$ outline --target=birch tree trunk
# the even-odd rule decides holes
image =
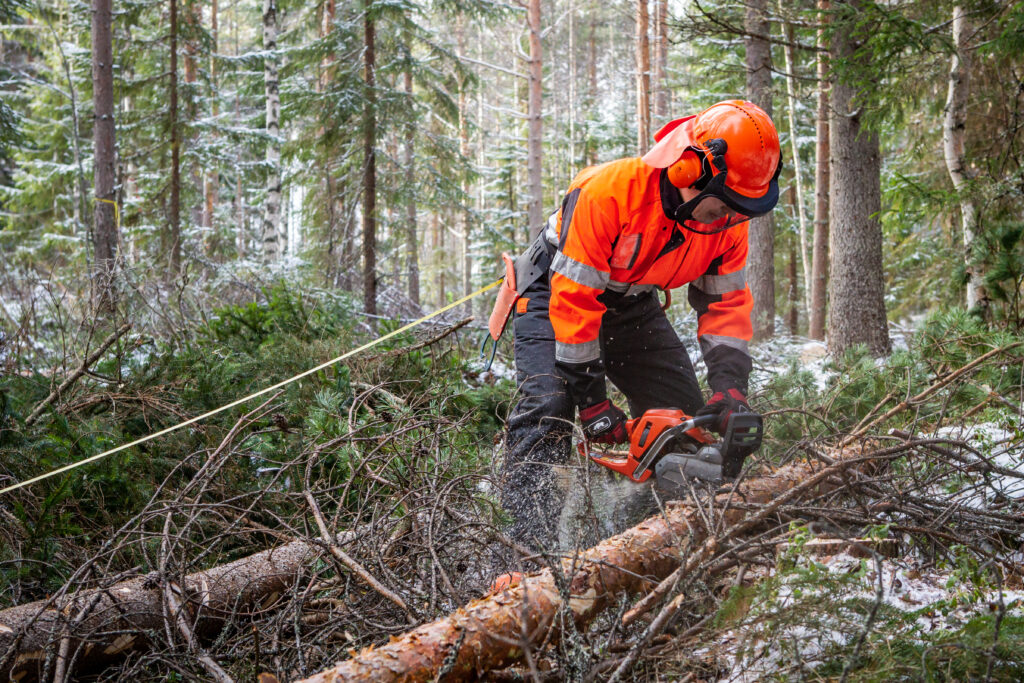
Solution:
[[[971,22],[965,14],[963,6],[958,5],[953,7],[952,32],[955,51],[951,60],[948,82],[948,92],[944,110],[943,133],[943,147],[945,162],[954,187],[959,196],[961,214],[964,261],[968,277],[965,302],[968,309],[987,309],[987,299],[980,267],[974,256],[977,227],[977,209],[970,195],[969,183],[970,177],[966,162],[965,146],[968,98],[970,91],[970,58],[966,41],[972,30]]]
[[[636,81],[637,155],[642,155],[647,149],[650,138],[650,53],[648,33],[649,19],[648,0],[636,0],[635,45]]]
[[[774,222],[770,214],[751,220],[748,239],[749,249],[747,262],[748,282],[754,301],[752,314],[753,334],[755,341],[774,337],[775,300],[774,279]],[[749,35],[745,38],[746,52],[747,93],[750,100],[772,116],[771,54],[769,41]],[[767,0],[752,0],[747,6],[745,16],[745,27],[748,33],[762,36],[768,35],[770,27],[767,15]]]
[[[365,85],[364,108],[364,163],[362,245],[363,267],[363,295],[365,312],[372,315],[377,314],[376,299],[376,142],[375,39],[375,26],[371,11],[372,0],[368,0],[364,8],[364,73]]]
[[[884,300],[884,283],[882,262],[881,199],[880,178],[881,158],[877,134],[861,126],[863,107],[855,87],[837,78],[832,85],[830,129],[830,217],[831,287],[829,313],[828,345],[832,354],[840,354],[856,344],[865,344],[875,356],[887,355],[890,349]],[[862,57],[856,54],[857,41],[862,38],[851,28],[840,27],[833,35],[833,53],[836,58],[857,63]],[[855,1],[850,4],[859,11],[860,3]]]
[[[282,251],[280,235],[281,211],[280,133],[279,126],[280,107],[277,44],[278,23],[277,16],[277,0],[263,0],[263,48],[266,54],[264,62],[264,71],[266,116],[265,127],[268,137],[265,155],[268,171],[266,189],[267,195],[264,209],[261,234],[264,262],[273,262],[280,258]]]
[[[829,54],[826,49],[827,13],[831,7],[830,0],[818,0],[819,20],[820,24],[817,34],[817,84],[816,144],[815,159],[815,201],[810,288],[809,335],[812,339],[824,340],[827,303],[829,224],[829,101],[830,93],[829,70]]]
[[[111,0],[93,0],[92,25],[92,68],[95,121],[94,126],[94,238],[95,268],[93,289],[99,309],[110,313],[116,302],[114,283],[116,271],[116,255],[119,239],[115,208],[116,154],[113,98],[112,39],[112,11]]]
[[[542,149],[543,138],[542,103],[542,86],[543,70],[541,36],[541,0],[528,0],[527,17],[529,40],[529,50],[528,133],[528,183],[529,192],[528,211],[529,233],[531,241],[542,231],[544,219],[543,208]]]

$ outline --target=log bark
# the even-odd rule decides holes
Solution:
[[[706,508],[687,502],[669,503],[665,512],[603,542],[572,559],[563,560],[560,568],[571,593],[564,601],[551,569],[526,577],[519,586],[469,603],[448,617],[414,629],[380,647],[371,647],[330,669],[306,679],[301,683],[333,683],[351,680],[382,682],[474,679],[488,671],[509,666],[522,658],[524,646],[537,646],[558,637],[559,614],[572,618],[580,629],[623,594],[650,588],[681,565],[690,570],[713,555],[719,543],[758,527],[784,504],[827,492],[836,473],[861,460],[850,455],[827,467],[814,463],[802,463],[781,468],[771,474],[741,483],[735,492],[718,494],[713,504],[721,513],[720,533],[710,533],[705,522]],[[756,512],[746,512],[729,506],[735,501],[766,506]],[[680,548],[680,539],[687,539],[687,545]]]
[[[0,610],[0,680],[32,681],[43,675],[48,654],[63,646],[78,667],[92,668],[111,662],[130,651],[149,647],[147,633],[163,628],[165,590],[156,576],[148,575],[121,582],[104,589],[94,589]],[[216,632],[227,618],[266,607],[297,582],[321,551],[311,542],[299,540],[280,547],[255,554],[218,567],[188,575],[175,589],[183,608],[189,611],[194,628],[205,635]],[[352,533],[339,538],[339,543],[351,541]]]

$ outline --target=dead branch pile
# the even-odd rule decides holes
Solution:
[[[712,620],[723,599],[723,587],[743,582],[748,567],[775,566],[777,548],[791,540],[795,522],[833,539],[862,539],[869,528],[886,527],[899,551],[938,561],[966,550],[1009,583],[1020,578],[1012,553],[1024,537],[1020,498],[1005,484],[1023,479],[1010,456],[1022,446],[1012,433],[982,453],[963,435],[919,436],[909,431],[833,447],[843,436],[797,443],[773,457],[786,463],[773,470],[762,454],[736,489],[666,505],[662,514],[589,550],[561,557],[514,590],[475,601],[492,576],[485,559],[493,543],[507,543],[494,524],[482,464],[442,457],[466,431],[466,423],[411,404],[398,387],[366,382],[349,410],[335,417],[346,427],[339,436],[305,440],[299,456],[277,462],[252,446],[263,435],[305,439],[274,424],[272,400],[240,420],[216,449],[193,454],[179,465],[191,475],[187,487],[158,489],[143,512],[80,562],[80,569],[49,599],[0,612],[0,660],[0,672],[27,680],[68,680],[104,658],[114,663],[91,671],[102,680],[142,680],[174,674],[190,680],[248,680],[267,670],[282,680],[368,677],[374,680],[471,677],[515,663],[521,668],[488,675],[537,680],[620,680],[674,665],[711,637]],[[257,458],[267,474],[260,492],[240,495],[226,479],[232,459]],[[683,668],[713,679],[715,663],[686,661]],[[923,410],[922,402],[904,401],[906,410]]]

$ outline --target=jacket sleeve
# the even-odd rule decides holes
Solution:
[[[724,392],[733,387],[747,394],[749,374],[752,368],[749,345],[752,336],[751,313],[754,301],[746,280],[745,269],[748,251],[747,231],[749,224],[734,228],[735,236],[724,252],[712,261],[704,275],[689,284],[688,299],[698,316],[698,338],[708,372],[708,383],[713,392]]]
[[[610,260],[614,243],[618,233],[618,225],[599,204],[584,191],[577,187],[567,195],[563,204],[559,244],[551,265],[549,313],[556,341],[555,359],[556,367],[567,383],[570,396],[578,407],[584,408],[602,401],[607,397],[599,337],[602,317],[606,307],[596,299],[605,289],[610,277]]]

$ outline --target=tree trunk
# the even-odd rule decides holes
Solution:
[[[92,27],[92,68],[95,121],[94,126],[94,250],[95,255],[94,294],[99,309],[108,312],[112,311],[116,302],[114,283],[116,271],[116,256],[119,238],[115,207],[116,157],[113,94],[112,43],[112,0],[93,0]]]
[[[966,163],[965,145],[968,101],[970,89],[970,59],[966,39],[973,29],[961,5],[953,7],[952,33],[955,51],[952,57],[948,81],[948,92],[944,110],[943,139],[944,158],[951,179],[960,201],[965,266],[968,277],[965,302],[968,309],[980,308],[984,314],[988,304],[981,269],[974,256],[977,225],[977,210],[969,189],[969,173]]]
[[[881,158],[877,133],[861,127],[863,110],[856,87],[836,78],[832,85],[830,131],[830,169],[831,281],[828,344],[832,354],[839,354],[857,344],[865,344],[874,355],[887,355],[890,349],[884,300],[884,283],[882,263],[882,234],[879,216],[881,209],[880,168]],[[852,28],[834,32],[833,53],[836,58],[856,63],[865,58],[856,53],[856,41],[860,38]],[[860,9],[859,2],[851,2],[853,8]]]
[[[795,191],[795,207],[798,220],[800,263],[805,285],[805,312],[810,310],[810,297],[811,265],[808,253],[808,243],[802,171],[802,165],[799,148],[795,109],[796,105],[796,67],[795,50],[792,44],[794,40],[793,24],[787,22],[784,27],[786,40],[790,43],[784,47],[787,94],[787,109],[791,146],[791,151]],[[780,0],[779,7],[781,13],[784,4]],[[797,301],[793,300],[793,305],[797,305]]]
[[[542,114],[542,82],[543,72],[541,34],[541,0],[529,0],[527,11],[529,38],[529,67],[528,118],[528,179],[529,195],[528,212],[529,234],[531,240],[541,233],[544,224],[543,207],[542,152],[543,135]]]
[[[113,661],[130,651],[150,647],[145,633],[164,628],[163,588],[158,577],[142,575],[101,590],[87,590],[71,596],[39,601],[0,611],[0,658],[10,652],[9,659],[0,662],[0,677],[24,681],[38,679],[46,667],[47,652],[56,650],[64,639],[70,639],[76,665],[87,668]],[[260,610],[296,583],[319,553],[315,545],[304,541],[296,541],[281,547],[264,551],[222,566],[188,575],[179,587],[197,630],[208,635],[217,632],[224,620],[248,609]]]
[[[200,46],[198,37],[201,31],[201,4],[196,0],[183,0],[185,34],[186,38],[183,46],[184,56],[183,75],[186,86],[185,91],[187,95],[185,103],[186,107],[185,117],[187,122],[195,122],[198,118],[196,91],[195,85],[198,81],[198,62]],[[202,191],[203,184],[198,157],[193,156],[189,172],[194,199],[189,204],[190,226],[202,225],[203,205],[194,198]],[[184,146],[195,147],[195,135],[194,131]]]
[[[178,120],[178,84],[177,61],[178,20],[177,11],[177,0],[170,0],[170,85],[168,114],[171,142],[171,167],[169,223],[164,252],[168,254],[169,264],[169,274],[171,278],[177,277],[181,269],[180,189],[180,138]]]
[[[473,292],[472,281],[471,214],[469,204],[470,189],[468,173],[462,173],[460,185],[463,205],[460,209],[459,216],[462,258],[462,283],[463,295],[469,295]],[[468,112],[466,79],[460,76],[458,92],[459,138],[460,158],[468,164],[470,158]],[[460,59],[467,54],[465,38],[465,16],[460,11],[457,22],[457,48]],[[468,301],[464,307],[465,315],[472,315],[473,301]]]
[[[363,277],[363,287],[364,309],[366,313],[373,315],[377,313],[376,302],[376,159],[376,119],[375,62],[375,25],[371,13],[372,0],[368,0],[364,9],[364,63],[365,75],[364,122],[364,167],[362,233]]]
[[[416,125],[411,116],[406,125],[404,148],[406,208],[406,229],[405,233],[406,269],[408,276],[408,297],[417,308],[421,306],[420,293],[419,250],[417,230],[417,206],[415,154]],[[407,67],[404,72],[404,88],[407,96],[412,102],[413,92],[412,68]]]
[[[752,314],[753,334],[755,341],[774,337],[775,298],[774,283],[774,222],[770,214],[750,221],[749,238],[749,250],[747,264],[748,282],[754,301]],[[769,41],[748,35],[745,39],[746,56],[747,92],[750,100],[772,115],[771,53]],[[767,17],[767,0],[754,0],[747,5],[745,16],[745,28],[750,34],[768,35],[770,27]]]
[[[262,224],[263,260],[268,263],[278,260],[282,254],[282,246],[280,237],[281,221],[281,183],[279,129],[280,106],[277,43],[278,24],[277,15],[277,0],[263,0],[263,48],[266,54],[264,65],[266,119],[265,124],[268,140],[265,153],[268,170],[266,189],[267,194]]]
[[[636,0],[635,45],[636,81],[637,155],[643,154],[648,148],[650,137],[650,52],[648,34],[649,19],[648,0]]]
[[[829,56],[826,50],[826,24],[831,6],[830,0],[818,0],[819,19],[820,25],[817,36],[819,51],[817,57],[817,102],[815,168],[815,201],[810,289],[809,335],[812,339],[825,340],[826,299],[829,261],[828,249],[829,239],[829,138]]]
[[[210,43],[210,63],[209,68],[211,111],[211,118],[215,123],[219,115],[219,102],[217,80],[217,68],[216,55],[218,47],[218,0],[211,0]],[[201,220],[202,227],[208,231],[212,231],[213,227],[213,218],[218,190],[218,177],[217,166],[206,168],[203,183],[203,210]],[[208,232],[208,253],[212,252],[217,241],[212,234]],[[216,140],[216,133],[211,131],[211,136]]]
[[[788,318],[788,328],[791,335],[799,334],[799,317],[800,304],[798,262],[803,263],[806,267],[806,258],[798,258],[797,251],[798,243],[789,238],[789,256],[787,264],[788,296],[789,301]],[[788,192],[789,200],[794,209],[799,210],[797,206],[798,200],[795,187],[791,185]]]
[[[669,117],[669,93],[666,82],[668,42],[667,38],[668,0],[656,0],[654,38],[655,42],[654,55],[654,77],[652,86],[654,93],[654,118],[658,126],[663,125]]]
[[[326,683],[336,681],[433,681],[443,665],[447,671],[444,681],[475,680],[482,674],[517,662],[523,655],[522,646],[547,644],[558,638],[559,614],[564,613],[581,629],[624,594],[636,592],[669,575],[679,565],[681,539],[686,539],[687,566],[694,566],[711,557],[724,534],[708,537],[707,509],[712,505],[675,502],[668,504],[664,512],[561,563],[562,581],[557,584],[550,568],[527,578],[518,586],[475,601],[445,618],[415,629],[380,646],[368,648],[330,669],[306,679],[301,683]],[[843,465],[822,470],[819,466],[805,463],[778,468],[773,474],[741,483],[737,492],[717,495],[713,506],[724,518],[714,529],[730,528],[733,537],[759,527],[759,523],[781,505],[809,496],[820,495],[835,486],[828,477]],[[768,505],[753,515],[746,506],[730,508],[730,503],[739,500],[748,505]],[[572,594],[566,604],[559,587],[569,586]]]

